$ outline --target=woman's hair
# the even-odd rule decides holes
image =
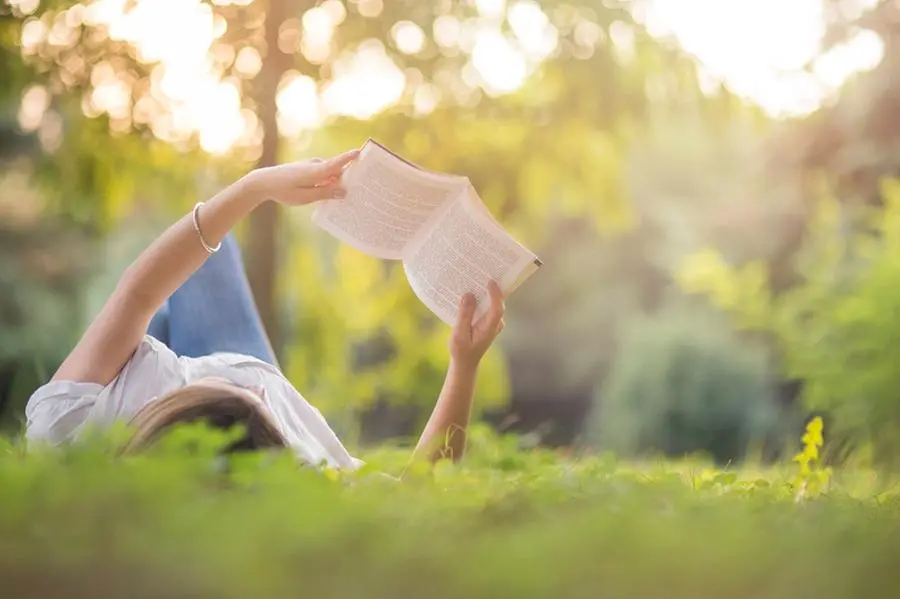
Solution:
[[[130,423],[134,433],[123,449],[124,454],[143,450],[151,446],[178,424],[202,423],[217,429],[227,430],[237,425],[243,426],[244,434],[225,449],[225,453],[284,447],[288,444],[260,400],[247,391],[224,384],[193,383],[144,406],[132,419]]]

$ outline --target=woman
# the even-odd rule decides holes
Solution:
[[[356,149],[325,161],[315,159],[255,170],[193,209],[155,240],[125,272],[105,305],[49,383],[34,392],[26,408],[28,441],[61,444],[78,438],[87,430],[123,421],[131,423],[133,434],[125,449],[134,452],[150,445],[175,424],[202,421],[224,429],[240,422],[247,432],[228,451],[289,446],[305,463],[353,470],[362,463],[350,455],[323,418],[281,374],[264,333],[230,229],[263,202],[272,201],[291,206],[345,197],[340,174],[358,155]],[[433,460],[449,454],[454,460],[462,455],[479,362],[502,327],[503,299],[498,286],[491,285],[491,310],[475,324],[472,320],[475,308],[473,296],[464,297],[450,346],[450,363],[444,386],[415,451]]]

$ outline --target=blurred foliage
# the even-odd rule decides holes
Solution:
[[[74,450],[22,452],[22,448],[0,440],[0,570],[6,594],[22,599],[51,597],[287,597],[299,589],[314,597],[485,597],[594,597],[599,589],[610,595],[637,597],[728,597],[793,598],[896,597],[900,590],[895,558],[900,549],[897,489],[862,472],[837,472],[827,483],[827,492],[799,495],[792,470],[716,470],[701,462],[626,465],[598,457],[570,461],[547,451],[519,452],[514,439],[494,437],[481,429],[472,430],[470,458],[458,465],[407,465],[408,455],[383,449],[366,457],[370,466],[354,476],[299,468],[287,455],[246,453],[227,460],[214,457],[226,435],[185,428],[154,451],[138,456],[116,459],[101,441]],[[379,467],[406,472],[401,483],[379,475]]]
[[[890,182],[883,185],[883,207],[854,210],[833,199],[823,199],[809,231],[805,252],[799,257],[803,283],[774,296],[766,284],[766,266],[758,262],[731,267],[713,252],[700,253],[688,261],[682,274],[682,283],[689,292],[707,294],[714,303],[732,313],[738,326],[767,334],[783,359],[784,376],[804,381],[803,399],[808,409],[821,410],[833,418],[832,459],[838,459],[855,450],[882,464],[895,464],[900,455],[896,432],[900,421],[900,406],[897,396],[900,380],[896,367],[900,354],[900,327],[897,290],[900,286],[900,185]]]
[[[834,192],[842,202],[856,204],[877,204],[881,201],[880,182],[884,176],[900,176],[900,159],[895,149],[900,130],[895,116],[900,105],[900,78],[900,58],[893,50],[900,41],[900,5],[890,0],[823,0],[826,32],[821,55],[846,51],[848,45],[863,36],[877,36],[884,44],[884,56],[880,63],[869,71],[856,74],[840,90],[833,100],[807,117],[784,125],[769,147],[771,171],[777,178],[805,179],[815,195],[815,179],[826,175]]]
[[[348,247],[334,247],[332,251],[314,252],[303,246],[295,246],[285,267],[303,275],[285,282],[285,292],[296,298],[290,320],[295,323],[285,363],[287,376],[323,409],[338,417],[342,411],[353,411],[367,406],[377,399],[396,403],[410,403],[423,408],[433,405],[441,385],[448,360],[449,328],[432,320],[409,288],[401,268],[388,267]],[[490,408],[508,397],[506,372],[500,354],[491,350],[483,361],[477,388],[479,409]]]
[[[108,233],[136,205],[147,202],[159,208],[183,207],[193,194],[199,166],[210,161],[196,152],[182,152],[148,135],[129,135],[111,130],[107,118],[88,119],[83,115],[81,98],[64,92],[54,74],[23,58],[21,42],[25,17],[7,1],[0,4],[0,224],[0,282],[3,288],[0,316],[0,403],[5,428],[17,428],[25,401],[36,386],[43,383],[77,340],[86,324],[85,292],[98,270],[97,239]],[[23,122],[22,105],[26,97],[45,105],[40,123]],[[72,3],[41,2],[39,7],[50,18],[60,6]],[[21,3],[36,9],[39,3]]]
[[[759,162],[752,159],[765,133],[754,111],[736,106],[727,125],[717,125],[695,107],[656,109],[657,115],[635,129],[635,140],[622,142],[618,198],[628,209],[630,226],[594,220],[610,210],[595,203],[583,208],[597,216],[578,215],[552,201],[527,205],[526,187],[499,188],[510,195],[493,207],[524,240],[540,240],[539,252],[548,267],[508,301],[508,326],[500,342],[508,367],[491,351],[478,401],[487,408],[511,392],[524,401],[588,396],[601,383],[617,351],[620,325],[635,313],[660,309],[675,292],[671,276],[682,258],[710,243],[726,247],[737,256],[776,258],[790,251],[804,214],[787,191],[775,192],[743,211],[755,193],[762,193]],[[396,402],[413,402],[425,408],[431,403],[446,361],[446,328],[433,328],[432,318],[409,291],[400,267],[377,263],[328,239],[315,238],[302,211],[289,226],[302,232],[286,271],[311,274],[284,280],[282,288],[296,312],[284,319],[297,322],[285,361],[292,379],[308,390],[330,381],[316,401],[349,402],[351,374],[358,371],[357,351],[362,347],[368,369],[355,383],[361,392],[372,384],[380,397]],[[484,177],[486,187],[496,171],[501,181],[507,168],[511,178],[529,176],[514,160],[520,154],[511,147],[501,153],[498,128],[478,128],[478,121],[436,113],[416,121],[402,115],[386,115],[365,125],[385,128],[374,135],[380,139],[397,135],[397,149],[426,168],[450,159],[457,165],[441,169]],[[417,153],[411,139],[432,139]],[[715,114],[716,99],[700,107]],[[460,137],[470,124],[474,131],[465,141]],[[562,166],[547,176],[567,176]],[[357,297],[371,298],[365,308],[358,304]],[[685,138],[695,147],[684,153]],[[536,136],[520,121],[524,134]],[[740,191],[724,194],[731,185]]]
[[[155,204],[181,209],[192,196],[197,167],[210,160],[194,150],[180,151],[144,132],[133,135],[110,129],[109,118],[87,119],[83,113],[82,100],[77,94],[66,93],[58,72],[24,59],[21,48],[22,28],[29,21],[2,4],[0,8],[0,71],[3,75],[0,87],[0,165],[8,164],[33,176],[33,182],[39,186],[46,208],[54,214],[101,233],[107,231],[135,204],[151,201]],[[46,109],[36,126],[23,129],[19,121],[20,101],[30,93],[46,101]],[[51,22],[62,2],[40,2],[41,16]]]
[[[549,240],[541,253],[549,267],[539,281],[525,286],[508,305],[510,325],[501,341],[513,367],[516,395],[532,398],[589,394],[602,382],[617,354],[622,325],[636,315],[652,313],[679,299],[679,291],[672,278],[682,260],[698,249],[712,245],[740,258],[763,257],[776,261],[789,247],[802,213],[790,194],[780,191],[752,203],[749,199],[762,190],[759,161],[752,158],[766,131],[754,123],[754,112],[735,109],[728,124],[714,125],[693,110],[672,110],[645,125],[625,156],[625,190],[636,224],[627,232],[601,237],[584,218],[549,219],[544,225]]]
[[[47,224],[38,230],[22,231],[0,227],[0,253],[10,256],[15,255],[18,260],[3,260],[0,264],[0,362],[24,356],[54,355],[60,357],[59,341],[69,341],[78,325],[68,315],[73,307],[70,302],[79,295],[77,291],[83,282],[83,278],[89,271],[86,263],[90,256],[85,248],[84,240],[72,230]]]
[[[277,8],[286,18],[277,51],[287,78],[308,75],[324,87],[350,53],[377,43],[406,74],[408,86],[396,106],[370,120],[342,119],[288,139],[284,158],[342,150],[372,136],[427,168],[470,175],[494,213],[530,246],[551,246],[552,223],[584,216],[604,234],[619,234],[636,222],[623,177],[630,149],[653,117],[662,122],[674,106],[720,123],[740,108],[725,91],[708,98],[699,92],[693,61],[676,47],[651,38],[623,4],[587,1],[576,4],[545,2],[540,5],[557,34],[558,48],[516,94],[497,95],[465,81],[469,52],[440,46],[434,36],[436,18],[450,19],[467,27],[479,16],[472,3],[416,2],[372,4],[331,2],[325,9],[344,8],[327,56],[313,59],[301,36],[292,42],[311,6],[301,2],[281,2]],[[220,159],[203,158],[198,149],[204,141],[196,136],[172,138],[159,88],[159,68],[83,6],[72,2],[43,2],[35,7],[7,9],[2,22],[3,55],[16,83],[4,89],[11,117],[26,94],[48,94],[47,110],[34,131],[16,136],[36,139],[31,158],[50,207],[107,231],[137,210],[180,211],[230,178],[259,154],[253,136]],[[271,235],[280,239],[278,291],[288,345],[281,360],[294,383],[337,411],[381,399],[427,405],[432,402],[446,363],[445,333],[415,300],[399,270],[341,248],[308,227],[289,221]],[[243,108],[253,113],[258,107],[259,79],[241,68],[236,58],[245,47],[260,52],[267,2],[204,2],[213,24],[223,30],[208,51],[223,80],[238,86]],[[509,397],[510,384],[499,352],[492,352],[485,365],[479,405],[489,406]],[[426,34],[423,49],[410,55],[399,50],[392,30],[398,21],[412,21]],[[128,91],[126,110],[98,108],[95,91],[111,80]],[[440,99],[434,111],[421,112],[415,94],[427,84]],[[510,336],[527,321],[511,305]],[[160,122],[139,115],[152,103]],[[120,254],[107,268],[118,268],[130,254]],[[19,44],[29,27],[28,45]],[[498,21],[509,34],[509,22]],[[127,10],[141,10],[138,1]]]
[[[826,490],[834,469],[821,467],[821,449],[824,444],[824,421],[819,415],[809,421],[802,439],[803,450],[793,458],[800,468],[794,483],[798,489],[798,493],[805,497],[811,495],[816,496]]]
[[[624,331],[621,349],[607,379],[598,389],[594,438],[599,445],[620,455],[638,456],[659,454],[675,457],[705,453],[721,464],[742,460],[750,449],[760,448],[776,434],[779,415],[774,399],[774,381],[765,351],[735,337],[721,317],[713,311],[686,306],[667,307],[653,316],[636,320]]]
[[[557,38],[557,50],[539,62],[521,90],[503,95],[473,79],[471,50],[462,39],[478,24],[493,23],[516,40],[511,22],[503,16],[483,20],[473,3],[411,0],[310,3],[292,0],[194,2],[218,33],[207,53],[217,75],[238,91],[242,117],[255,126],[228,153],[208,155],[201,134],[176,134],[171,127],[176,109],[160,90],[163,67],[88,13],[89,1],[8,2],[0,7],[0,169],[30,176],[29,195],[40,207],[21,231],[39,237],[37,221],[51,215],[79,225],[91,241],[93,276],[73,267],[69,291],[52,306],[39,299],[52,288],[27,282],[25,262],[8,267],[24,304],[47,313],[2,323],[4,340],[22,333],[21,324],[66,323],[68,334],[46,331],[33,359],[52,369],[61,348],[68,348],[122,270],[149,237],[172,218],[246,170],[260,156],[261,94],[309,75],[321,91],[334,81],[352,53],[378,47],[403,71],[407,83],[397,103],[369,119],[331,118],[317,127],[283,127],[282,159],[329,154],[373,137],[427,169],[469,175],[496,216],[545,259],[546,267],[508,302],[508,324],[500,343],[488,356],[479,383],[479,409],[499,406],[509,398],[532,402],[591,398],[618,356],[623,324],[636,314],[656,312],[679,295],[672,276],[684,257],[703,247],[714,246],[731,261],[766,260],[773,291],[783,289],[797,278],[790,261],[800,243],[809,208],[800,202],[802,183],[792,176],[772,177],[768,157],[771,122],[723,89],[701,92],[693,59],[670,41],[652,38],[625,3],[594,0],[538,3]],[[422,419],[437,393],[446,363],[446,330],[416,301],[399,269],[340,246],[308,224],[308,212],[300,210],[274,229],[280,332],[287,342],[280,360],[291,380],[332,417],[351,428],[358,412],[379,400],[418,407]],[[312,50],[301,29],[314,10],[341,13],[326,54]],[[424,33],[420,51],[401,52],[395,28],[407,20]],[[101,109],[97,89],[113,83],[126,91],[124,109]],[[240,55],[277,58],[281,81],[269,81]],[[278,44],[264,52],[266,10],[283,17]],[[46,98],[43,117],[23,127],[22,105]],[[458,24],[456,47],[439,41],[440,24]],[[438,99],[423,109],[422,90]],[[139,13],[143,0],[121,5]]]
[[[699,252],[685,265],[681,278],[685,289],[707,294],[715,304],[729,311],[739,327],[766,335],[783,363],[783,377],[801,382],[805,407],[825,413],[832,424],[832,440],[823,457],[830,461],[855,460],[896,466],[900,451],[896,441],[898,380],[894,374],[896,279],[896,185],[884,181],[900,174],[896,150],[900,63],[893,49],[900,40],[900,7],[887,0],[868,2],[826,0],[824,56],[865,35],[877,35],[885,45],[885,57],[874,69],[856,75],[826,106],[805,118],[783,124],[767,146],[770,179],[801,188],[810,222],[797,249],[780,266],[762,260],[707,251]]]

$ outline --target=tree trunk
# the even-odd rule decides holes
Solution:
[[[279,206],[269,201],[256,209],[250,218],[248,235],[247,256],[248,277],[261,318],[276,355],[280,357],[283,349],[277,309],[276,278],[278,267],[278,238]],[[265,26],[265,51],[261,69],[254,83],[254,89],[263,136],[261,155],[257,167],[271,166],[277,163],[280,144],[277,122],[276,96],[280,79],[290,64],[290,57],[281,52],[278,46],[279,28],[288,16],[288,0],[267,0]]]

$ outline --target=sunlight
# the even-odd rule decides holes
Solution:
[[[326,61],[331,54],[334,30],[336,23],[331,13],[320,5],[306,11],[302,18],[303,35],[301,45],[302,54],[313,64],[320,64]]]
[[[251,79],[262,69],[262,54],[250,46],[238,50],[216,42],[226,31],[228,24],[200,0],[159,0],[131,3],[127,0],[95,0],[69,8],[61,22],[26,21],[21,34],[22,49],[27,54],[47,39],[64,44],[80,22],[107,27],[111,38],[134,44],[139,59],[155,66],[148,97],[130,99],[132,81],[96,72],[96,84],[85,105],[90,114],[107,113],[120,127],[132,120],[153,125],[153,130],[171,142],[197,135],[204,150],[216,154],[258,139],[256,120],[248,118],[241,102],[239,82],[223,80],[223,68],[232,64],[239,78]],[[823,33],[821,0],[649,0],[634,7],[652,35],[673,37],[700,61],[703,89],[721,80],[736,94],[761,106],[773,116],[799,115],[814,110],[853,73],[876,66],[885,50],[879,37],[866,32],[817,59]],[[406,76],[388,54],[381,42],[373,39],[335,58],[334,32],[348,14],[341,0],[326,0],[285,23],[279,37],[279,48],[288,53],[301,52],[311,64],[331,64],[331,80],[318,82],[293,72],[284,77],[277,98],[279,127],[291,137],[317,127],[334,114],[369,119],[410,93],[417,114],[432,112],[442,96],[439,88]],[[560,35],[537,0],[474,0],[478,15],[461,21],[450,15],[439,16],[428,33],[410,20],[398,21],[390,30],[391,41],[400,52],[415,56],[433,42],[447,55],[469,54],[469,62],[461,74],[465,85],[482,88],[492,96],[517,91],[537,66],[557,50]],[[586,58],[605,32],[587,19],[573,26],[578,55]],[[44,112],[39,92],[32,90],[19,111],[23,127],[36,128]],[[384,8],[383,0],[357,0],[355,9],[366,18],[379,18]],[[621,57],[626,60],[633,33],[619,28],[610,31]],[[11,4],[25,12],[36,9],[35,0],[17,0]],[[247,5],[253,0],[214,0],[217,5]],[[813,60],[810,72],[799,71]]]
[[[507,19],[525,54],[533,61],[540,61],[545,59],[556,49],[558,42],[558,33],[538,3],[533,0],[520,0],[509,8]]]
[[[229,149],[243,136],[245,123],[241,111],[241,100],[239,88],[236,83],[225,81],[212,86],[206,94],[207,102],[202,106],[196,103],[191,104],[188,113],[190,122],[196,123],[196,127],[200,133],[200,144],[205,151],[215,154],[224,153]]]
[[[321,121],[321,112],[317,84],[312,78],[300,74],[295,71],[287,74],[283,80],[277,96],[278,120],[279,129],[285,136],[297,136],[305,130],[315,128]]]
[[[505,36],[495,28],[486,28],[478,32],[475,45],[472,51],[472,63],[482,79],[483,86],[489,93],[496,94],[508,93],[516,90],[522,85],[528,74],[527,66],[521,53],[516,50]]]
[[[129,11],[118,16],[109,22],[110,38],[131,42],[137,47],[140,60],[150,63],[158,61],[172,63],[186,60],[197,63],[206,55],[213,41],[225,32],[225,21],[216,22],[211,8],[198,0],[155,0],[151,2],[139,2]]]
[[[235,68],[241,76],[248,78],[252,78],[261,70],[262,64],[262,59],[258,50],[250,46],[241,49],[234,61]]]
[[[379,16],[383,9],[383,0],[357,0],[357,9],[362,16],[369,18],[374,18]]]
[[[50,105],[50,95],[48,91],[44,86],[35,84],[26,89],[22,97],[18,114],[18,123],[20,128],[24,131],[34,131],[39,128]]]
[[[241,113],[240,89],[235,81],[224,81],[213,68],[210,50],[215,40],[226,32],[226,22],[215,17],[210,7],[198,0],[156,0],[152,2],[139,2],[130,10],[126,0],[96,0],[87,6],[84,17],[87,22],[108,27],[110,38],[133,43],[140,60],[147,63],[159,63],[153,71],[150,93],[166,110],[160,110],[147,101],[135,109],[142,119],[152,124],[155,134],[168,141],[179,141],[192,134],[197,134],[201,147],[211,154],[225,153],[248,134],[245,128],[247,121]],[[129,109],[129,91],[123,82],[94,67],[98,82],[90,98],[91,109],[120,119]],[[241,52],[237,57],[236,70],[244,76],[252,76],[261,67],[261,58],[255,50]]]
[[[850,76],[859,70],[868,70],[877,66],[884,54],[884,44],[877,34],[867,31],[862,31],[850,41],[837,47],[817,60],[814,69],[815,74],[827,84],[833,88],[837,88]]]
[[[825,56],[816,62],[813,76],[798,71],[817,57],[824,32],[822,0],[652,0],[645,17],[648,28],[653,35],[674,35],[683,47],[698,58],[709,75],[724,81],[733,92],[760,105],[773,116],[799,115],[812,111],[852,73],[875,66],[883,55],[883,43],[871,35],[864,35],[842,48]]]
[[[539,4],[533,0],[521,0],[512,4],[507,10],[505,0],[478,0],[477,7],[483,19],[466,21],[458,35],[447,26],[445,45],[450,45],[451,37],[458,38],[456,43],[471,54],[471,65],[474,69],[474,76],[464,70],[464,80],[482,88],[490,95],[500,95],[513,92],[520,88],[536,67],[557,48],[558,34]],[[501,29],[498,19],[504,12],[515,38],[508,37]]]
[[[326,0],[318,6],[327,12],[331,19],[332,23],[336,26],[343,22],[347,15],[344,3],[340,0]]]
[[[421,28],[416,24],[410,21],[399,21],[392,27],[391,32],[392,37],[398,49],[405,54],[415,54],[421,51],[426,43],[425,35]]]
[[[443,48],[448,49],[454,48],[458,46],[461,35],[461,23],[455,17],[448,15],[443,15],[436,18],[432,26],[434,39],[437,44]]]
[[[475,0],[475,5],[480,15],[487,17],[502,17],[506,4],[505,0]]]
[[[24,15],[32,14],[39,6],[40,0],[6,0],[10,5]]]
[[[346,55],[337,60],[333,66],[335,76],[333,80],[325,84],[322,97],[328,113],[335,115],[349,116],[362,119],[370,118],[397,102],[405,89],[406,81],[405,75],[387,54],[381,42],[373,39],[362,44],[356,53]]]

